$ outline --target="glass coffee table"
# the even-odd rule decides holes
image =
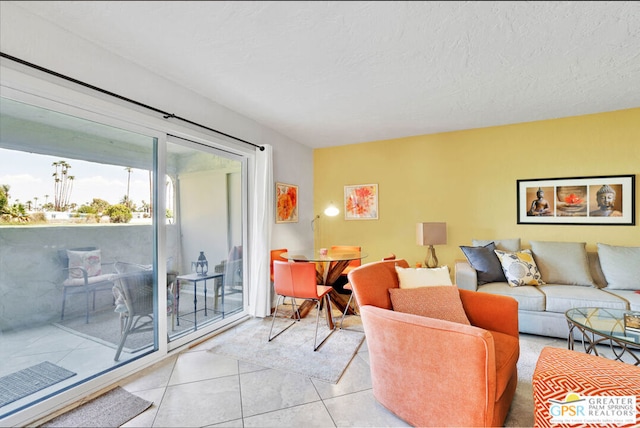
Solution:
[[[582,334],[582,342],[585,353],[598,355],[597,345],[608,345],[615,356],[615,360],[622,361],[623,355],[627,354],[635,360],[634,366],[640,365],[640,331],[625,329],[624,316],[626,310],[591,307],[573,308],[565,312],[569,328],[568,343],[568,349],[574,350],[574,329]]]

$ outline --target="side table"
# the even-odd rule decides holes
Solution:
[[[204,310],[204,316],[207,317],[207,280],[225,276],[224,273],[218,272],[202,274],[193,273],[184,275],[178,275],[176,278],[176,297],[175,301],[176,307],[176,322],[179,327],[180,323],[180,319],[192,314],[193,316],[194,329],[197,329],[197,312]],[[179,316],[180,290],[180,285],[182,281],[187,281],[193,283],[194,287],[194,311]],[[204,281],[204,309],[197,309],[197,282]],[[221,295],[222,313],[224,318],[224,284],[221,288]]]

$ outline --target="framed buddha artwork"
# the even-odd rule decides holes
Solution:
[[[577,225],[635,225],[635,175],[620,175],[616,176],[604,176],[561,178],[517,180],[517,224],[554,224]]]

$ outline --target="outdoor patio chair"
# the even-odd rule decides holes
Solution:
[[[242,246],[234,246],[229,253],[227,259],[224,263],[224,277],[223,281],[226,291],[230,293],[235,293],[242,292],[243,288],[243,250]]]
[[[113,287],[113,293],[116,300],[116,312],[120,314],[121,337],[114,360],[118,361],[127,338],[130,334],[155,330],[153,312],[154,307],[153,286],[153,269],[140,265],[122,262],[116,262],[115,267],[119,275],[116,283]]]
[[[92,297],[92,310],[95,310],[96,292],[100,291],[111,290],[114,280],[116,276],[114,272],[104,272],[108,270],[113,271],[113,263],[102,263],[101,250],[96,247],[85,247],[79,248],[58,250],[58,255],[65,273],[65,278],[62,284],[63,290],[61,316],[61,321],[64,320],[66,302],[69,295],[76,294],[84,294],[86,303],[85,318],[85,322],[89,323],[89,302],[90,294]]]

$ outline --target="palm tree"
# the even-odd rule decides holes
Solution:
[[[130,209],[131,208],[130,201],[130,197],[129,199],[130,193],[130,178],[132,170],[132,168],[130,167],[126,167],[125,169],[128,173],[127,189],[126,198],[127,205]]]
[[[72,183],[75,177],[67,174],[71,166],[70,164],[63,160],[51,163],[54,168],[54,172],[52,175],[54,179],[54,199],[55,197],[54,208],[57,211],[63,211],[67,206],[71,195]]]
[[[39,198],[37,197],[33,197],[35,206],[34,208],[37,212],[38,208],[37,202]]]

